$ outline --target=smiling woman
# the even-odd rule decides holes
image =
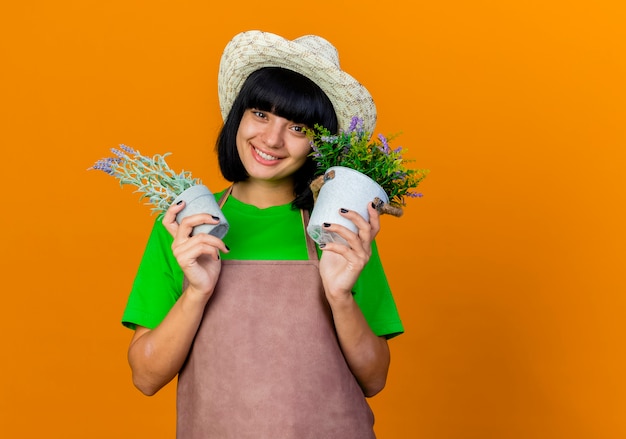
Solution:
[[[123,324],[135,330],[128,355],[136,387],[151,396],[177,376],[177,433],[179,438],[259,437],[365,439],[374,437],[372,413],[364,397],[375,395],[385,386],[390,360],[387,339],[404,332],[374,241],[381,225],[371,199],[363,204],[369,214],[368,221],[354,210],[341,209],[341,216],[356,228],[327,223],[325,229],[342,237],[347,245],[327,244],[319,256],[314,243],[305,232],[314,199],[309,185],[316,171],[306,130],[320,124],[333,132],[349,125],[354,111],[360,111],[371,128],[377,119],[373,100],[365,88],[339,68],[335,49],[321,37],[309,36],[291,42],[273,34],[253,31],[237,35],[223,53],[218,80],[224,123],[216,145],[221,174],[233,184],[216,196],[231,227],[224,239],[205,234],[190,236],[192,228],[211,219],[204,215],[191,215],[178,224],[174,218],[185,204],[171,206],[155,224],[124,313]]]
[[[342,68],[354,74],[375,97],[380,116],[375,132],[402,132],[394,146],[412,147],[420,164],[435,171],[424,182],[424,198],[410,201],[402,220],[383,216],[376,242],[407,333],[390,341],[392,364],[384,391],[368,401],[376,415],[375,431],[380,438],[626,439],[626,321],[625,230],[626,96],[626,1],[477,1],[414,2],[418,13],[407,13],[402,2],[322,0],[306,10],[290,0],[272,1],[272,9],[252,0],[233,2],[181,1],[84,1],[3,1],[0,17],[2,161],[6,195],[0,222],[4,231],[2,344],[0,407],[0,436],[8,438],[174,438],[176,382],[170,383],[149,400],[133,388],[124,350],[133,331],[117,326],[154,219],[128,186],[122,189],[108,176],[85,171],[103,151],[124,141],[144,152],[172,151],[172,169],[189,169],[217,193],[226,186],[212,148],[223,121],[217,91],[219,57],[226,44],[240,30],[262,25],[290,39],[314,30],[338,47]],[[226,202],[233,237],[220,260],[307,259],[299,212],[289,204],[261,209],[230,196]],[[162,289],[181,290],[182,273],[172,269],[174,275],[147,297],[157,307]],[[175,258],[160,257],[157,276],[178,264]],[[163,227],[163,253],[169,252],[170,235]],[[150,282],[145,271],[136,283]],[[247,69],[246,60],[231,70]],[[356,289],[365,317],[369,314]],[[295,64],[303,57],[288,55]]]
[[[257,205],[266,203],[264,199],[259,199],[258,194],[245,197],[246,188],[260,183],[270,186],[275,189],[284,188],[283,193],[285,198],[281,200],[273,197],[273,201],[281,204],[290,203],[293,199],[294,174],[306,164],[311,149],[309,140],[303,131],[303,125],[268,112],[262,112],[255,109],[250,109],[245,112],[241,120],[236,140],[238,155],[247,173],[247,178],[237,184],[233,190],[233,195],[239,199],[248,203]]]
[[[300,128],[304,126],[312,127],[317,123],[327,127],[334,132],[338,129],[338,121],[332,103],[319,86],[301,74],[282,67],[261,67],[250,75],[242,85],[241,90],[232,104],[217,143],[218,157],[223,176],[229,181],[237,183],[245,181],[249,176],[248,171],[242,162],[250,153],[242,154],[240,143],[250,139],[241,139],[245,127],[240,128],[240,121],[254,115],[259,118],[258,123],[249,126],[264,127],[264,133],[257,133],[256,143],[251,143],[251,147],[255,147],[263,153],[276,156],[275,142],[280,142],[290,139],[304,144],[305,156],[310,152],[310,145]],[[295,191],[294,207],[312,209],[311,191],[309,184],[315,170],[315,166],[311,158],[305,157],[300,166],[296,167],[291,177],[294,187],[288,197]],[[271,131],[278,128],[273,121],[281,119],[285,123],[290,122],[289,130],[293,133],[285,138],[282,133]],[[237,151],[232,149],[232,144],[237,144]],[[267,116],[272,116],[271,124]],[[284,155],[286,150],[279,153]]]

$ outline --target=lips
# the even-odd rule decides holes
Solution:
[[[275,161],[280,159],[279,157],[273,156],[262,151],[254,147],[253,148],[254,150],[257,155],[264,160],[271,161]]]

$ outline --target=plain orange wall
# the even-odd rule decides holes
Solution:
[[[153,218],[130,188],[121,189],[112,178],[85,169],[122,141],[148,154],[172,151],[171,166],[188,169],[216,190],[222,187],[212,148],[220,124],[216,88],[217,67],[223,46],[236,32],[255,28],[294,38],[308,32],[322,35],[338,46],[343,67],[368,86],[378,103],[380,133],[404,131],[397,140],[430,174],[421,187],[425,198],[409,201],[404,218],[385,218],[379,244],[407,332],[391,342],[393,361],[387,388],[372,400],[379,438],[477,439],[494,438],[626,438],[625,277],[625,186],[622,175],[626,159],[626,13],[621,1],[463,1],[413,2],[410,10],[393,2],[367,1],[266,2],[152,1],[103,1],[7,2],[0,13],[0,80],[3,208],[0,218],[3,234],[0,388],[0,436],[8,438],[166,438],[174,435],[174,384],[150,399],[133,389],[125,356],[131,333],[118,323]]]

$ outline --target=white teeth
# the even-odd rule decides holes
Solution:
[[[262,158],[266,160],[278,160],[278,158],[265,153],[261,151],[256,148],[254,148],[256,153]]]

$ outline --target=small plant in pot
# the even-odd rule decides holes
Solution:
[[[177,173],[170,168],[165,159],[169,154],[146,156],[126,145],[120,145],[120,149],[112,148],[114,156],[98,160],[90,169],[102,171],[118,179],[121,185],[133,185],[141,195],[140,199],[147,199],[146,204],[152,205],[152,211],[161,214],[172,205],[182,201],[186,203],[185,208],[177,214],[176,219],[179,223],[187,216],[198,213],[208,213],[220,219],[220,224],[204,224],[194,227],[192,234],[207,233],[222,238],[228,233],[229,225],[214,197],[213,193],[198,179],[192,177],[190,172],[184,171]]]
[[[354,116],[348,129],[334,135],[325,128],[318,125],[306,131],[311,140],[312,150],[311,156],[317,167],[316,177],[311,184],[315,202],[307,232],[317,243],[344,242],[339,236],[325,231],[321,225],[325,222],[340,223],[356,233],[355,225],[336,213],[341,208],[355,210],[369,221],[366,205],[372,201],[380,213],[401,217],[407,198],[422,196],[414,190],[426,176],[429,171],[425,169],[411,169],[406,165],[413,161],[402,158],[406,150],[400,147],[394,149],[389,145],[393,137],[388,138],[381,134],[372,139],[372,133],[364,131],[362,118]]]

